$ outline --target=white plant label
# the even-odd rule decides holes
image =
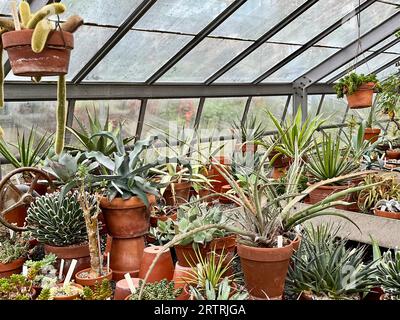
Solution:
[[[107,252],[107,273],[111,272],[110,271],[110,252]]]
[[[59,273],[59,277],[58,275],[59,280],[62,280],[64,265],[64,259],[61,259]]]
[[[279,248],[283,247],[283,238],[282,236],[278,236],[277,241],[277,247]]]
[[[64,288],[68,286],[69,282],[71,281],[72,275],[77,263],[77,260],[75,259],[73,259],[67,273],[63,286]]]
[[[14,231],[10,229],[9,230],[10,238],[11,240],[14,236]]]
[[[28,274],[28,269],[26,265],[23,265],[22,271],[22,275],[25,276],[29,275]]]
[[[136,289],[134,285],[131,277],[129,273],[126,273],[124,276],[128,284],[130,290],[132,294],[136,293]]]

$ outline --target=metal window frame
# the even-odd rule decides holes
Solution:
[[[237,10],[244,4],[248,1],[246,0],[235,0],[232,4],[228,6],[225,10],[216,17],[190,41],[172,57],[160,68],[151,76],[144,82],[147,84],[153,84],[159,79],[167,72],[177,63],[193,49],[203,40],[218,27]]]

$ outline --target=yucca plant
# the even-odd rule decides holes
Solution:
[[[23,132],[21,135],[17,128],[17,144],[8,143],[2,138],[0,141],[0,153],[14,168],[27,167],[36,167],[49,155],[53,142],[53,135],[45,133],[37,140],[38,133],[36,127],[33,126],[27,136]]]
[[[64,197],[58,192],[39,197],[38,196],[28,209],[26,221],[28,229],[39,242],[54,246],[67,246],[76,244],[80,244],[87,241],[87,235],[83,211],[80,205],[77,191]]]
[[[242,119],[237,119],[232,122],[232,131],[234,136],[238,141],[240,143],[252,142],[256,142],[262,139],[265,134],[266,129],[262,121],[259,120],[256,115],[252,115],[246,118],[244,122]]]
[[[312,144],[313,135],[327,119],[325,119],[320,115],[313,117],[308,117],[304,122],[302,119],[302,110],[299,108],[293,120],[287,120],[282,124],[269,110],[266,114],[270,117],[279,133],[279,137],[273,149],[279,153],[271,159],[271,163],[280,155],[278,154],[284,155],[290,158],[295,158],[296,151],[301,157],[314,146]],[[266,145],[267,149],[268,145]]]
[[[354,135],[351,131],[349,136],[345,131],[342,131],[344,138],[342,139],[345,144],[351,147],[350,156],[355,159],[361,159],[364,154],[368,154],[373,151],[380,142],[381,141],[377,141],[373,143],[369,141],[364,139],[364,133],[368,123],[364,120],[358,126],[358,130]]]
[[[115,136],[122,135],[122,123],[114,127],[109,118],[109,107],[107,107],[107,111],[106,118],[103,124],[101,122],[95,109],[93,116],[86,107],[86,112],[88,120],[88,128],[75,115],[75,120],[77,124],[77,128],[67,127],[67,129],[77,140],[81,146],[80,147],[72,146],[67,146],[66,149],[72,151],[85,152],[98,151],[108,156],[117,151],[117,147],[114,140],[107,139],[104,135],[97,135],[102,132],[107,132]],[[122,138],[122,144],[127,145],[135,138],[133,137]]]
[[[360,295],[368,292],[376,283],[376,276],[375,261],[365,264],[363,261],[366,251],[366,247],[355,248],[351,249],[346,248],[347,240],[336,238],[339,228],[329,225],[320,225],[316,227],[309,225],[304,231],[300,248],[292,257],[293,264],[290,267],[287,282],[287,289],[289,294],[298,296],[303,293],[314,299],[360,299]]]
[[[202,292],[197,288],[190,286],[190,293],[194,300],[247,300],[249,296],[246,291],[240,291],[233,293],[233,291],[228,278],[225,277],[217,286],[216,289],[209,280],[206,280],[205,292]]]
[[[358,170],[360,165],[360,161],[352,156],[352,147],[349,145],[342,149],[341,146],[341,142],[339,137],[334,137],[330,134],[324,134],[321,143],[319,143],[314,139],[314,151],[308,153],[308,160],[306,166],[308,171],[316,181],[321,181],[330,179],[344,175],[349,174]]]
[[[400,300],[400,251],[396,251],[393,255],[390,250],[383,254],[381,262],[376,265],[377,271],[377,281],[381,286],[385,293],[389,299]]]

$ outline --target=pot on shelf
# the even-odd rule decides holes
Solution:
[[[290,260],[293,253],[293,247],[291,242],[287,245],[280,248],[266,248],[252,247],[239,243],[237,245],[238,254],[240,258],[245,281],[247,289],[252,296],[257,299],[281,299],[284,291],[285,282]]]
[[[392,219],[400,220],[400,213],[398,212],[382,211],[378,209],[374,209],[374,215],[381,217]]]
[[[96,283],[101,283],[104,279],[111,280],[112,278],[112,272],[111,268],[108,273],[106,269],[107,268],[103,268],[103,272],[105,272],[105,274],[101,276],[92,278],[87,277],[87,275],[90,272],[91,268],[87,268],[80,271],[75,274],[75,282],[83,286],[87,286],[93,288],[95,287]]]
[[[212,160],[210,169],[208,172],[207,176],[209,179],[216,180],[210,182],[212,185],[213,189],[216,193],[220,193],[221,191],[222,186],[227,185],[228,183],[226,179],[220,174],[216,167],[216,166],[212,164],[219,163],[223,165],[227,166],[231,164],[231,161],[229,157],[223,156],[217,156]]]
[[[169,248],[167,251],[163,252],[153,269],[149,276],[147,280],[149,283],[158,281],[158,282],[164,279],[171,281],[173,277],[174,271],[174,266],[171,254]],[[144,249],[142,260],[140,266],[139,274],[139,278],[144,278],[148,271],[155,258],[160,251],[162,247],[160,246],[152,246]]]
[[[189,182],[183,182],[179,183],[173,183],[174,190],[175,194],[175,197],[173,196],[172,189],[171,185],[168,186],[164,192],[163,197],[165,199],[166,205],[171,206],[178,206],[187,203],[189,199],[191,187],[191,183]]]
[[[55,266],[58,271],[59,269],[61,259],[64,259],[64,264],[63,273],[64,277],[68,271],[72,260],[76,258],[77,262],[73,275],[74,277],[77,272],[90,267],[90,256],[88,244],[82,244],[60,247],[54,246],[46,244],[44,246],[45,254],[54,253],[57,257],[56,265]]]
[[[74,300],[79,299],[80,295],[78,291],[76,294],[73,294],[69,296],[55,296],[54,295],[53,300]],[[81,292],[83,291],[83,287],[80,285],[76,283],[70,283],[70,285],[76,287]],[[56,284],[56,286],[61,287],[64,285],[61,282],[60,284]]]
[[[26,258],[20,258],[5,264],[1,263],[0,264],[0,278],[7,278],[13,274],[17,274],[21,273],[23,265],[26,260]]]
[[[386,158],[389,159],[396,159],[394,160],[400,159],[400,151],[398,148],[397,150],[389,149],[390,150],[386,150]]]
[[[198,263],[199,262],[196,256],[196,252],[193,248],[192,243],[191,243],[187,245],[175,245],[174,247],[179,265],[183,267],[190,267],[190,263],[191,264],[193,265]],[[198,254],[199,254],[204,258],[205,258],[210,248],[209,248],[208,244],[204,245],[199,244],[198,249]]]
[[[131,295],[131,292],[128,283],[126,279],[120,279],[116,284],[115,292],[114,296],[114,300],[126,300],[127,297]],[[135,288],[138,288],[140,279],[138,278],[132,278],[132,282],[133,282]]]
[[[14,75],[31,77],[38,76],[53,76],[64,75],[68,73],[70,57],[70,53],[74,46],[74,39],[71,33],[64,31],[52,31],[49,35],[46,45],[43,51],[39,53],[32,52],[31,43],[32,35],[34,30],[30,29],[6,32],[2,36],[3,47],[7,52]]]
[[[376,142],[378,139],[379,135],[381,131],[381,129],[377,128],[365,128],[364,135],[364,140],[369,141],[372,143]]]
[[[372,107],[374,90],[376,84],[372,82],[368,82],[361,85],[354,93],[350,95],[346,95],[349,108],[352,109],[357,109]]]
[[[333,194],[347,189],[353,187],[353,185],[325,185],[317,188],[309,193],[309,202],[307,203],[313,204],[317,203],[323,200],[327,197]],[[357,203],[348,206],[340,205],[335,206],[336,209],[351,211],[359,211]],[[340,200],[350,202],[357,202],[356,200],[352,199],[353,195],[351,194],[339,199]],[[311,185],[309,182],[307,185]]]

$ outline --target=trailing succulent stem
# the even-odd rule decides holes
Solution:
[[[26,1],[21,1],[19,5],[19,10],[21,22],[23,27],[27,26],[31,17],[31,12],[29,3]]]
[[[48,37],[50,33],[54,28],[54,23],[48,20],[41,20],[36,26],[32,35],[31,47],[32,47],[33,52],[38,53],[42,52],[44,50]]]
[[[64,148],[65,131],[66,125],[66,118],[67,114],[66,109],[66,79],[65,75],[60,75],[59,78],[57,88],[57,96],[58,100],[57,113],[56,115],[57,119],[57,123],[55,143],[55,151],[57,155],[61,154]]]
[[[52,3],[50,4],[45,6],[38,10],[30,19],[26,26],[26,28],[30,29],[34,29],[40,21],[52,15],[55,15],[62,14],[66,9],[65,5],[61,3]]]

